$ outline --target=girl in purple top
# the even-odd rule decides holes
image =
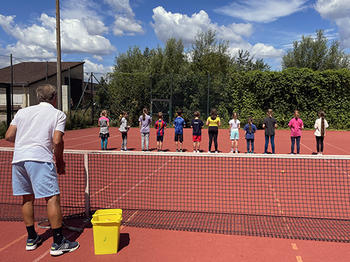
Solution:
[[[139,118],[139,124],[141,136],[141,143],[142,151],[148,151],[149,149],[149,136],[150,130],[151,118],[148,114],[148,112],[147,108],[145,108],[143,109],[143,113]]]
[[[303,126],[303,122],[300,118],[299,111],[297,110],[295,110],[294,114],[294,118],[291,119],[288,125],[290,127],[291,131],[291,154],[294,154],[294,148],[295,142],[296,140],[297,148],[297,154],[301,153],[300,152],[300,148],[301,130],[305,127]]]

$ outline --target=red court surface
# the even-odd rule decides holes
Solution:
[[[318,262],[329,261],[346,262],[350,261],[350,244],[339,243],[258,237],[177,231],[146,229],[121,226],[121,236],[120,251],[114,255],[94,255],[92,228],[85,228],[84,232],[79,236],[67,231],[68,238],[75,239],[80,242],[81,246],[77,251],[55,258],[48,255],[52,239],[48,239],[37,250],[29,252],[25,251],[26,230],[22,222],[0,222],[1,231],[0,246],[0,261],[136,261],[263,261],[285,261],[302,262],[313,261]],[[65,149],[81,149],[100,150],[100,142],[98,136],[98,128],[90,128],[83,130],[67,131],[65,137]],[[340,131],[327,131],[324,153],[328,155],[346,155],[350,154],[349,144],[350,140],[350,132]],[[289,130],[278,130],[275,140],[277,154],[286,154],[290,152]],[[315,138],[312,131],[304,130],[302,134],[301,147],[301,153],[311,155],[315,150]],[[128,149],[133,150],[140,150],[140,135],[137,128],[132,128],[129,133],[128,140]],[[230,152],[229,131],[220,129],[219,134],[219,151],[224,152]],[[117,128],[111,128],[110,133],[109,145],[110,150],[120,150],[121,136]],[[174,133],[173,129],[166,130],[163,150],[168,151],[175,151],[173,139]],[[262,153],[264,146],[264,132],[258,130],[255,141],[255,152]],[[184,140],[184,149],[192,152],[191,129],[185,129]],[[208,140],[207,130],[203,130],[202,150],[207,152]],[[245,152],[245,141],[241,130],[239,152]],[[153,151],[156,146],[154,129],[150,137],[150,147]],[[0,146],[13,146],[2,140]],[[45,229],[38,229],[39,233],[45,233]]]
[[[93,246],[93,236],[92,229],[85,229],[83,234],[78,239],[81,245],[79,249],[73,253],[65,254],[57,258],[49,256],[49,250],[51,243],[51,238],[44,242],[37,250],[28,252],[24,250],[26,235],[22,223],[18,222],[0,222],[2,229],[0,255],[3,261],[82,261],[151,261],[155,262],[168,261],[199,261],[203,262],[210,261],[249,261],[254,262],[258,261],[285,262],[318,262],[329,261],[346,262],[350,261],[349,244],[269,238],[226,235],[174,231],[154,230],[126,227],[121,228],[121,238],[130,240],[122,240],[122,248],[117,254],[109,255],[94,255]],[[40,233],[45,232],[41,228]]]

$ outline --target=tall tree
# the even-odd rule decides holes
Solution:
[[[269,65],[265,63],[263,59],[254,59],[254,56],[251,56],[249,52],[243,50],[239,50],[238,53],[232,60],[235,71],[251,71],[256,70],[263,71],[267,71],[271,70]]]
[[[291,67],[304,68],[309,68],[315,70],[337,69],[344,68],[350,68],[350,63],[349,56],[345,54],[338,41],[334,41],[329,44],[323,30],[317,30],[315,39],[311,36],[302,36],[301,41],[294,41],[293,45],[293,49],[288,51],[286,55],[283,58],[282,65],[283,69]]]
[[[228,41],[217,41],[215,31],[210,30],[207,32],[203,32],[198,34],[192,47],[193,59],[193,63],[194,69],[204,72],[210,73],[212,75],[219,73],[226,73],[229,67],[230,63],[230,58],[228,54]]]

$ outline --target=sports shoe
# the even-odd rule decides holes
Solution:
[[[54,256],[58,256],[63,254],[63,253],[76,251],[75,250],[79,248],[79,243],[77,242],[72,242],[64,238],[63,239],[61,243],[62,244],[59,244],[53,243],[50,250],[50,255]]]
[[[42,243],[42,239],[38,234],[37,237],[34,239],[27,239],[26,246],[26,250],[29,251],[34,250]]]

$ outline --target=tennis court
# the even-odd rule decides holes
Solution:
[[[92,211],[101,208],[120,208],[124,210],[121,240],[122,248],[117,257],[119,261],[233,261],[349,261],[348,243],[350,239],[349,167],[350,157],[344,156],[347,132],[327,132],[325,153],[339,156],[311,156],[315,138],[310,130],[303,132],[301,156],[289,156],[289,132],[278,131],[276,139],[276,151],[283,155],[264,155],[191,153],[190,130],[185,132],[185,153],[173,153],[173,130],[169,129],[163,148],[170,152],[139,152],[140,142],[137,128],[131,131],[128,140],[129,152],[119,152],[121,139],[117,131],[112,129],[109,147],[110,151],[99,151],[98,130],[93,128],[84,130],[66,132],[66,149],[86,149],[86,151],[67,150],[65,154],[67,165],[67,174],[61,177],[62,204],[64,213],[72,224],[79,222],[88,209]],[[26,236],[21,222],[1,222],[9,237],[15,240],[2,243],[0,252],[16,258],[16,250],[31,261],[50,260],[48,252],[50,241],[46,241],[40,250],[28,254],[21,248]],[[21,200],[11,196],[10,171],[11,151],[3,149],[0,153],[1,169],[0,181],[6,190],[2,191],[0,216],[13,220],[21,219],[19,206]],[[61,259],[108,261],[116,256],[93,256],[92,229],[86,227],[83,233],[70,232],[72,239],[77,238],[81,243],[81,247],[76,254],[66,255]],[[229,152],[228,130],[220,130],[219,150]],[[263,131],[256,135],[256,152],[263,152]],[[45,204],[38,201],[37,218],[45,218]],[[241,138],[240,151],[244,153],[245,143]],[[151,149],[156,144],[151,133]],[[203,145],[208,145],[204,134]],[[7,142],[1,141],[1,145],[5,146]]]

